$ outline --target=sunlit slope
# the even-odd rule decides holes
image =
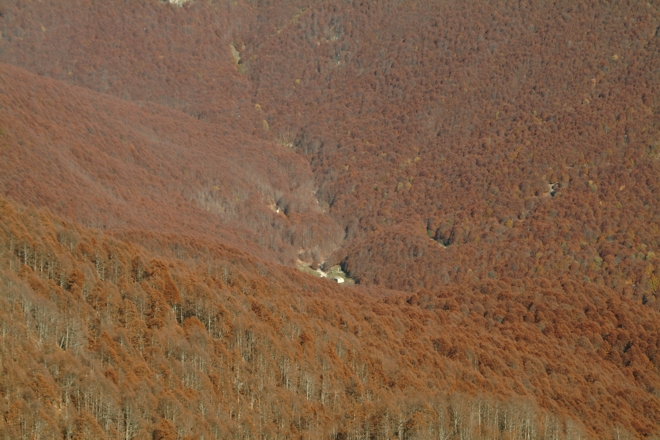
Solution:
[[[420,438],[443,436],[479,438],[598,438],[658,433],[660,407],[657,395],[657,314],[607,289],[591,290],[571,283],[537,286],[530,282],[474,284],[461,289],[411,295],[341,286],[265,262],[230,248],[191,241],[177,259],[167,245],[149,250],[58,218],[42,210],[26,209],[4,200],[0,203],[0,328],[2,332],[0,388],[6,398],[0,402],[0,432],[5,438],[54,437],[135,438],[285,436],[369,436]]]
[[[314,195],[314,184],[307,164],[298,156],[274,144],[224,126],[205,123],[174,110],[148,103],[138,105],[32,74],[8,65],[0,65],[0,146],[1,168],[0,188],[4,194],[22,203],[48,207],[58,213],[86,225],[115,231],[146,230],[158,233],[176,232],[223,242],[287,263],[299,258],[312,260],[332,251],[342,236],[336,225],[324,215]]]

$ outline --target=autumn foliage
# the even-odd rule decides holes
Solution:
[[[297,1],[193,1],[180,6],[154,0],[64,1],[11,0],[0,3],[0,393],[1,438],[495,438],[657,438],[660,433],[660,10],[651,2]],[[339,264],[358,284],[350,287],[311,277],[293,268],[301,263],[326,268]]]
[[[658,336],[651,325],[657,323],[657,312],[606,288],[597,289],[567,281],[537,285],[529,280],[472,284],[467,287],[409,294],[338,286],[224,247],[190,241],[188,253],[197,257],[177,259],[116,239],[101,231],[81,228],[42,211],[20,208],[2,201],[2,255],[2,384],[4,418],[0,427],[4,436],[141,438],[148,435],[200,436],[307,435],[329,436],[360,435],[423,437],[451,434],[500,438],[507,432],[515,437],[590,435],[656,432],[660,405],[644,390],[657,388]]]

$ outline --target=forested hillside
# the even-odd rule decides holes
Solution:
[[[660,7],[652,2],[377,1],[190,1],[180,5],[154,0],[65,1],[7,0],[0,2],[0,365],[0,438],[292,438],[593,439],[660,438]],[[339,285],[294,269],[306,265],[323,268],[339,265],[358,285]]]
[[[162,237],[162,248],[149,251],[95,230],[83,229],[40,210],[21,208],[2,200],[1,259],[2,364],[0,433],[6,438],[135,438],[268,437],[374,437],[562,438],[642,435],[656,432],[660,405],[646,390],[657,389],[657,313],[604,287],[598,290],[569,282],[536,284],[527,279],[512,283],[488,282],[411,295],[389,291],[346,288],[288,269],[259,261],[243,253],[192,239],[182,251],[185,257],[175,258],[167,247],[168,236]]]
[[[331,206],[330,213],[346,229],[348,242],[339,258],[359,281],[407,289],[478,278],[574,275],[621,290],[627,284],[652,297],[658,284],[649,279],[658,274],[639,258],[658,248],[659,232],[660,121],[658,114],[660,94],[660,11],[646,2],[614,2],[609,6],[574,2],[532,3],[444,2],[387,2],[352,4],[325,2],[305,13],[267,42],[246,40],[247,72],[257,87],[255,99],[269,113],[271,130],[310,160],[319,185],[319,196]],[[425,233],[442,246],[421,237]]]
[[[131,4],[130,14],[109,13],[122,7],[111,2],[61,6],[28,1],[5,6],[1,59],[44,75],[131,100],[157,102],[248,136],[265,137],[296,151],[308,160],[314,173],[320,202],[345,231],[346,241],[331,263],[341,261],[360,282],[407,289],[431,286],[470,277],[574,275],[622,289],[626,283],[653,294],[643,275],[648,266],[635,257],[657,247],[658,105],[660,11],[649,3],[630,1],[605,6],[561,1],[553,5],[475,4],[470,2],[346,3],[340,1],[311,4],[187,3],[183,8],[147,1]],[[420,237],[421,230],[446,249]],[[598,264],[611,254],[617,263]],[[404,233],[405,240],[391,238]]]
[[[48,207],[84,225],[115,231],[152,230],[177,233],[221,241],[282,263],[290,263],[299,258],[311,261],[331,252],[343,239],[340,228],[323,213],[314,194],[313,177],[307,164],[297,155],[235,129],[202,122],[181,113],[150,103],[134,104],[40,77],[0,63],[0,156],[7,165],[0,186],[5,195],[27,203]]]

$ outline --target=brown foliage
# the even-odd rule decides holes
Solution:
[[[0,226],[1,436],[9,438],[152,438],[320,436],[333,437],[573,438],[576,431],[597,438],[658,435],[660,268],[658,264],[660,188],[658,11],[648,2],[399,2],[287,1],[192,2],[180,7],[152,0],[43,2],[20,0],[0,4]],[[295,264],[298,259],[324,267],[340,263],[362,286],[345,289],[273,264]]]
[[[659,402],[645,390],[658,387],[658,341],[651,331],[657,324],[657,312],[599,285],[508,280],[477,283],[457,289],[426,289],[413,294],[346,288],[257,260],[248,255],[222,247],[209,247],[202,259],[172,260],[94,230],[84,229],[40,211],[2,202],[3,233],[0,237],[3,355],[17,360],[4,365],[2,389],[14,404],[3,408],[5,433],[21,427],[31,432],[53,425],[75,437],[204,436],[321,432],[331,435],[376,430],[388,435],[432,435],[436,426],[453,435],[497,437],[504,430],[551,430],[566,437],[571,429],[599,437],[615,429],[643,434],[657,432]],[[97,249],[106,249],[120,265],[118,278],[101,279],[102,271],[95,268]],[[73,250],[68,244],[50,240],[64,230],[75,233],[80,243]],[[36,248],[50,256],[38,272],[22,261],[34,258]],[[32,247],[18,247],[10,230],[22,232]],[[130,265],[142,260],[141,279],[136,279]],[[518,417],[527,418],[529,424],[505,425]],[[68,274],[62,278],[56,270],[68,261]],[[474,411],[484,411],[478,424]],[[617,414],[606,421],[599,414]],[[452,416],[461,422],[452,428]]]
[[[2,190],[5,195],[20,201],[47,207],[91,227],[119,232],[138,230],[173,232],[225,243],[280,262],[289,263],[299,258],[310,261],[330,253],[342,237],[336,223],[324,215],[312,193],[313,185],[311,173],[304,161],[292,152],[284,151],[274,144],[242,133],[235,128],[230,131],[156,105],[138,106],[36,76],[7,65],[0,65],[3,140],[9,143],[0,150],[3,161],[17,166],[3,166]],[[95,265],[112,266],[111,255],[100,249]],[[171,241],[164,244],[173,255],[181,252],[181,245]],[[11,109],[19,102],[21,110],[18,114]],[[276,204],[283,213],[271,211]]]

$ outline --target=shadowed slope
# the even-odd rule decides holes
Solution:
[[[644,294],[656,301],[658,271],[637,254],[656,253],[660,245],[660,163],[658,154],[660,150],[660,11],[651,3],[634,1],[609,4],[564,2],[544,3],[442,1],[355,3],[329,1],[308,9],[273,39],[246,42],[247,71],[256,89],[254,98],[269,116],[270,134],[291,145],[311,162],[319,187],[319,198],[329,204],[332,217],[348,231],[345,250],[337,257],[359,282],[409,289],[474,279],[529,276],[589,278],[620,290],[635,284],[640,301]],[[420,239],[419,229],[429,235],[429,240]]]
[[[253,13],[242,3],[191,2],[183,8],[158,1],[140,0],[128,3],[117,0],[88,2],[80,0],[61,2],[44,2],[28,0],[19,2],[8,1],[0,5],[0,22],[5,30],[0,41],[0,61],[20,66],[29,71],[132,101],[149,101],[183,111],[195,117],[236,125],[249,132],[262,120],[253,118],[251,109],[240,104],[248,94],[249,84],[237,70],[230,47],[237,29],[249,29]]]

